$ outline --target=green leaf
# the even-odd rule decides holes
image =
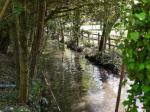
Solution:
[[[131,103],[128,101],[124,101],[123,104],[125,106]]]
[[[150,91],[150,86],[144,85],[142,87],[143,92],[146,93]]]
[[[144,12],[140,12],[142,13],[136,14],[135,15],[138,19],[142,21],[143,20],[145,19],[146,15]]]
[[[146,64],[146,68],[150,70],[150,64]]]
[[[138,64],[139,68],[139,70],[143,70],[145,67],[143,63],[142,64]]]
[[[136,32],[131,32],[129,35],[129,39],[136,41],[137,41],[140,35],[139,32],[135,31]]]
[[[136,107],[133,107],[130,112],[138,112]]]
[[[146,33],[145,38],[150,39],[150,29],[147,34]]]
[[[136,64],[132,63],[129,63],[127,67],[129,67],[127,68],[131,70],[134,69],[134,65]]]
[[[149,0],[141,0],[146,4],[148,1]]]

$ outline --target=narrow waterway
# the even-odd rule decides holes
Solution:
[[[114,112],[117,94],[117,90],[119,81],[119,79],[117,78],[112,74],[108,72],[104,69],[102,67],[98,67],[94,65],[84,58],[84,56],[78,53],[76,53],[66,48],[61,45],[58,46],[58,42],[49,40],[47,44],[47,46],[39,62],[39,73],[42,71],[47,71],[48,73],[49,79],[51,82],[51,87],[53,91],[59,105],[62,111],[63,112]],[[52,108],[50,112],[58,112],[56,105],[52,105],[51,104]],[[121,104],[119,112],[124,112],[123,106]]]

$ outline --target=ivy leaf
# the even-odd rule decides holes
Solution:
[[[149,0],[141,0],[146,4],[148,1]]]
[[[143,70],[145,68],[144,64],[139,64],[138,67],[139,65],[139,70]]]
[[[138,19],[142,21],[143,20],[145,19],[146,15],[144,12],[140,12],[142,13],[136,14],[135,15]]]
[[[146,85],[144,85],[143,84],[142,89],[144,92],[145,93],[146,93],[150,91],[150,87]]]
[[[131,108],[131,112],[138,112],[136,107],[132,107],[134,108]]]
[[[150,64],[146,64],[146,68],[150,70]]]
[[[123,104],[125,106],[131,103],[128,101],[124,101]]]
[[[135,31],[136,32],[131,32],[129,35],[129,39],[136,41],[138,40],[136,39],[138,39],[140,35],[139,32]]]
[[[127,65],[128,69],[132,70],[133,68],[134,70],[134,65],[136,64],[132,63],[128,63],[128,67]]]
[[[146,33],[145,38],[150,39],[150,29],[147,34]]]

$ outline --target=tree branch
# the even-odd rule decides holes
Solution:
[[[6,0],[1,12],[0,13],[0,21],[1,21],[3,17],[8,6],[11,0]]]

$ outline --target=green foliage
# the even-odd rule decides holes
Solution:
[[[92,47],[93,45],[93,44],[85,40],[83,40],[83,45],[86,47]]]
[[[18,3],[16,1],[12,2],[14,3],[14,6],[12,10],[13,14],[20,15],[23,10],[24,10],[22,6]]]
[[[32,88],[31,86],[29,98],[30,106],[33,110],[36,110],[36,112],[40,112],[40,107],[39,102],[41,95],[42,88],[43,90],[45,86],[44,86],[40,80],[35,80],[37,81],[33,81]]]
[[[135,31],[136,32],[131,32],[128,37],[129,40],[137,41],[139,37],[139,32]]]
[[[42,86],[42,83],[41,82],[37,80],[38,81],[33,81],[32,89],[31,90],[30,94],[31,94],[29,98],[30,100],[35,101],[36,101],[39,96]]]
[[[138,110],[138,108],[136,104],[137,99],[140,100],[141,104],[142,102],[144,107],[143,108],[147,111],[145,112],[150,112],[150,54],[150,28],[150,20],[147,18],[150,18],[150,12],[149,14],[150,8],[150,1],[148,0],[136,0],[139,2],[131,4],[133,10],[128,12],[128,17],[124,20],[126,21],[127,20],[128,21],[127,25],[128,29],[128,35],[126,39],[124,41],[125,45],[126,46],[122,47],[123,55],[123,60],[127,67],[127,68],[129,75],[128,74],[129,79],[133,81],[134,82],[131,86],[131,89],[127,91],[129,92],[128,98],[124,103],[124,104],[127,108],[126,109],[127,112],[137,112]]]
[[[12,112],[31,112],[28,107],[24,106],[18,106],[14,108]]]

